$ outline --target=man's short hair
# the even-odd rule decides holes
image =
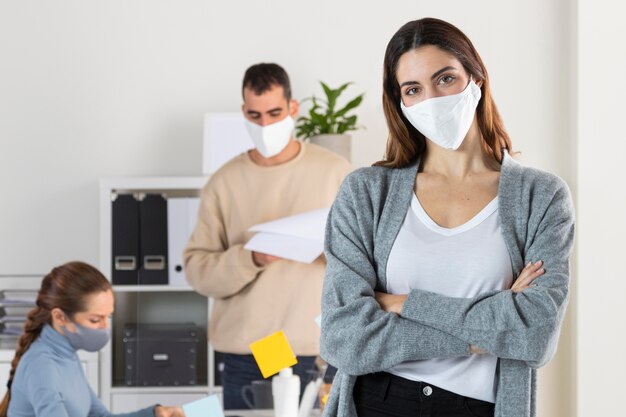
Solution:
[[[245,88],[251,89],[256,95],[260,95],[270,90],[275,86],[279,86],[283,88],[285,98],[289,101],[291,98],[291,92],[290,81],[287,73],[280,65],[273,63],[259,63],[248,68],[245,73],[242,85],[242,95]]]

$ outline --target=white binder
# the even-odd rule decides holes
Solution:
[[[187,287],[190,285],[186,282],[183,261],[183,252],[196,225],[200,202],[200,198],[168,198],[168,250],[169,286],[182,286]]]

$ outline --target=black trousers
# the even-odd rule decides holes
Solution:
[[[412,381],[384,372],[358,376],[353,393],[358,417],[494,417],[494,404],[456,394],[424,382]]]

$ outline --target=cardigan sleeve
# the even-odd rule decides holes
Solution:
[[[532,214],[538,225],[527,238],[524,262],[543,260],[545,273],[534,281],[536,285],[519,293],[508,290],[487,292],[472,298],[453,298],[421,290],[413,290],[409,293],[400,315],[411,320],[452,334],[498,357],[526,361],[529,366],[536,368],[545,365],[555,353],[561,324],[568,299],[569,285],[569,262],[574,240],[574,211],[568,188],[561,180],[548,197],[549,202],[541,212]]]
[[[349,178],[344,182],[330,211],[326,227],[325,250],[327,265],[322,297],[321,357],[347,374],[358,375],[385,370],[406,361],[439,358],[469,356],[469,344],[459,338],[425,324],[414,322],[382,310],[374,297],[377,278],[373,256],[373,212],[360,201],[358,213]]]

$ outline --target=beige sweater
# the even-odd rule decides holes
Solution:
[[[197,292],[214,298],[208,336],[215,350],[238,354],[248,354],[250,343],[280,330],[284,331],[296,355],[319,355],[320,330],[314,320],[320,313],[322,283],[325,270],[325,261],[322,256],[311,264],[282,260],[274,262],[265,267],[257,267],[252,260],[252,253],[242,247],[254,234],[246,230],[256,224],[308,211],[331,206],[342,180],[351,169],[346,160],[318,146],[303,143],[299,154],[293,159],[279,166],[263,167],[255,164],[246,153],[235,157],[213,175],[202,191],[198,223],[184,252],[184,256],[187,280]]]

